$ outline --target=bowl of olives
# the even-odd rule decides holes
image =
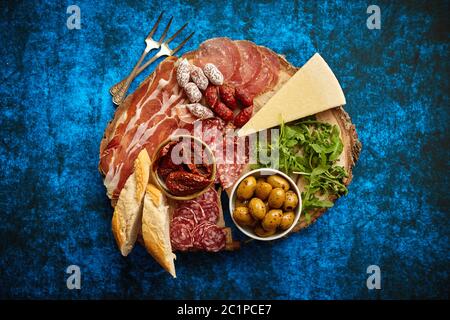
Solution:
[[[232,219],[238,229],[248,236],[254,239],[268,241],[280,238],[288,234],[299,221],[302,205],[300,192],[296,184],[289,176],[278,170],[272,169],[256,169],[245,174],[240,178],[234,186],[231,192],[229,205]]]

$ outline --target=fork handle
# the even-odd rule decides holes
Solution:
[[[127,79],[126,78],[113,85],[110,89],[110,93],[112,96],[116,96],[121,88],[125,85]]]
[[[113,94],[113,103],[117,105],[121,104],[125,97],[129,87],[132,81],[135,77],[138,70],[145,57],[148,53],[148,52],[149,51],[145,50],[138,61],[135,65],[132,71],[126,79],[125,82],[120,88],[114,96]]]
[[[137,65],[138,67],[134,69],[132,73],[126,78],[117,83],[110,88],[110,92],[113,97],[113,102],[118,105],[123,101],[130,85],[133,80],[144,70],[152,63],[162,56],[165,56],[159,53],[147,61],[144,65],[140,66],[143,59],[139,61]],[[127,80],[130,80],[127,86]]]

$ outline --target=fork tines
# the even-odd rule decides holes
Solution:
[[[158,41],[153,39],[163,16],[164,10],[158,17],[156,21],[145,40],[146,44],[146,47],[139,60],[128,77],[111,87],[110,92],[113,96],[114,103],[119,104],[123,101],[129,86],[135,78],[139,74],[152,63],[161,57],[175,55],[187,42],[194,34],[194,31],[186,38],[173,50],[170,49],[168,45],[185,29],[188,24],[187,22],[169,38],[165,39],[169,30],[173,20],[173,17],[171,17]],[[159,52],[145,63],[143,61],[146,55],[151,51],[160,48]]]

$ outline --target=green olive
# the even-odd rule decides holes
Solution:
[[[267,237],[272,235],[275,234],[276,230],[277,229],[275,229],[268,231],[264,229],[261,225],[257,225],[254,229],[254,232],[257,236],[262,237]]]
[[[237,198],[243,200],[247,200],[251,198],[252,198],[256,188],[256,181],[255,177],[251,176],[249,176],[244,179],[239,185],[236,192],[237,192]]]
[[[238,224],[242,226],[248,226],[253,225],[254,221],[254,220],[249,211],[247,207],[236,207],[233,213],[233,217]]]
[[[263,179],[258,179],[255,192],[256,196],[262,200],[266,200],[272,190],[272,186]]]
[[[291,190],[286,192],[286,195],[284,203],[284,210],[287,211],[292,211],[297,206],[299,201],[298,198],[297,194],[293,191]]]
[[[274,188],[270,193],[268,200],[269,206],[276,209],[280,208],[283,204],[285,200],[286,196],[285,191],[281,188]]]
[[[235,203],[235,207],[248,207],[248,200],[244,200],[236,199]]]
[[[281,188],[285,191],[287,191],[290,189],[290,185],[288,181],[284,178],[277,175],[272,175],[267,178],[267,182],[274,188]]]
[[[295,218],[295,216],[294,212],[290,211],[289,212],[285,212],[282,217],[280,225],[280,229],[285,230],[289,229],[293,223]]]
[[[261,199],[257,198],[252,198],[249,203],[249,211],[252,216],[256,219],[261,220],[263,219],[266,213],[266,207],[264,203]]]
[[[280,225],[282,218],[283,214],[281,210],[274,209],[276,210],[271,210],[267,213],[262,221],[262,226],[265,230],[269,231],[274,230]]]

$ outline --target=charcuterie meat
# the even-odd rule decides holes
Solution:
[[[222,85],[224,81],[224,77],[222,73],[220,71],[215,65],[211,63],[208,63],[204,65],[203,71],[205,75],[213,85]]]
[[[190,112],[193,115],[197,118],[200,119],[206,119],[214,117],[214,115],[212,111],[208,108],[204,106],[199,103],[196,103],[192,104],[187,104],[186,107]]]
[[[192,224],[185,219],[175,218],[171,221],[170,230],[170,237],[173,250],[182,251],[186,251],[193,248]]]
[[[222,228],[216,225],[220,214],[220,200],[219,195],[215,189],[211,187],[204,193],[193,200],[181,201],[176,201],[176,207],[173,213],[171,226],[175,226],[175,230],[171,236],[179,237],[183,238],[173,240],[175,250],[183,251],[193,249],[211,251],[219,251],[225,247],[225,233]],[[192,243],[187,239],[191,239]]]
[[[105,175],[104,182],[109,197],[113,200],[117,199],[127,179],[133,171],[134,161],[141,150],[145,147],[149,155],[152,155],[159,144],[166,139],[174,132],[181,127],[191,128],[190,124],[180,121],[175,108],[186,101],[186,96],[177,83],[175,64],[177,57],[170,57],[159,64],[152,77],[148,78],[117,110],[113,120],[105,131],[105,137],[102,141],[100,148],[100,158],[99,169]]]
[[[271,81],[265,89],[264,91],[265,91],[274,87],[275,87],[278,82],[279,78],[280,68],[281,68],[280,64],[279,59],[276,53],[269,49],[264,47],[259,46],[258,49],[260,52],[263,58],[263,64],[269,67],[270,73],[272,77]],[[260,93],[262,92],[258,92],[258,94]]]
[[[233,85],[237,85],[241,86],[245,85],[255,79],[261,68],[262,64],[262,59],[261,54],[257,46],[253,43],[249,41],[243,40],[239,40],[235,42],[238,48],[240,55],[241,63],[239,69],[240,77],[238,82],[232,82]]]
[[[237,45],[233,41],[228,38],[225,38],[216,38],[208,40],[202,43],[196,52],[193,64],[202,68],[208,63],[214,64],[223,75],[225,81],[230,80],[234,76],[239,75],[238,71],[241,63],[239,51]]]
[[[219,87],[219,91],[220,97],[222,101],[226,106],[232,110],[234,110],[238,108],[238,106],[237,102],[235,98],[235,91],[234,87],[227,85],[223,85]]]
[[[194,212],[195,216],[197,222],[200,223],[204,221],[208,221],[212,223],[216,222],[219,215],[219,205],[216,198],[214,203],[208,203],[202,199],[196,198],[195,200],[179,201],[178,205],[183,207],[190,208]]]
[[[198,222],[195,212],[190,208],[186,206],[180,206],[182,207],[177,207],[174,211],[172,219],[173,218],[174,219],[179,217],[187,220],[192,223],[192,230],[194,227]]]
[[[220,102],[217,102],[214,107],[213,110],[216,115],[226,122],[228,122],[232,120],[233,118],[233,111],[227,107],[224,103]]]
[[[226,235],[224,230],[216,225],[214,224],[204,223],[197,226],[197,229],[193,236],[193,242],[197,248],[200,248],[207,251],[212,252],[216,252],[221,250],[225,248],[226,242]]]
[[[249,106],[239,112],[234,119],[233,123],[234,123],[235,126],[239,128],[241,127],[249,121],[252,115],[253,111],[253,106]]]
[[[223,148],[233,148],[234,152],[232,154],[233,158],[224,157],[221,162],[217,164],[217,173],[219,177],[220,182],[223,188],[228,188],[232,186],[239,177],[243,171],[248,162],[249,154],[248,145],[246,137],[239,138],[236,136],[225,136],[223,143]]]

